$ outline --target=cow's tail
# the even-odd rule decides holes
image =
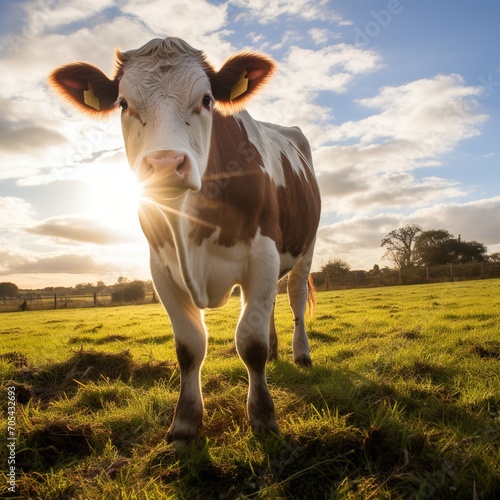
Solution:
[[[312,320],[314,312],[314,309],[316,305],[316,290],[314,284],[313,279],[311,274],[309,274],[308,281],[308,290],[307,307],[308,311],[309,319]]]

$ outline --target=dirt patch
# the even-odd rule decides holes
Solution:
[[[132,369],[132,379],[134,382],[138,382],[142,384],[152,384],[159,379],[170,379],[176,368],[176,364],[163,361],[151,361],[146,363],[133,366]]]
[[[480,345],[472,345],[472,351],[478,355],[482,358],[491,359],[500,359],[500,341],[487,341]]]
[[[79,382],[96,381],[104,377],[113,380],[121,379],[127,382],[130,378],[134,364],[130,352],[126,351],[116,354],[82,349],[77,351],[68,360],[50,365],[41,369],[30,369],[24,365],[19,368],[15,377],[17,381],[30,386],[31,395],[43,401],[48,401],[59,397],[64,394],[75,392]]]
[[[105,430],[88,424],[74,424],[65,420],[51,421],[36,427],[25,436],[25,447],[18,454],[18,462],[20,469],[26,472],[34,470],[46,470],[54,466],[57,462],[74,457],[82,457],[90,455],[98,444],[98,437],[103,435]]]
[[[8,362],[13,364],[17,368],[22,368],[28,366],[28,357],[23,354],[19,352],[15,351],[11,351],[0,355],[0,359]]]

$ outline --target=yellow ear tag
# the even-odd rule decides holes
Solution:
[[[239,79],[233,87],[232,87],[230,96],[230,100],[234,100],[235,99],[246,92],[248,89],[248,82],[249,82],[248,78],[246,78],[247,73],[245,69]]]
[[[100,111],[100,104],[99,99],[94,95],[92,87],[89,82],[88,85],[88,90],[87,90],[83,92],[84,98],[84,102],[87,106],[91,107],[96,110]]]

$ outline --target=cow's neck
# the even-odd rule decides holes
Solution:
[[[196,252],[193,246],[191,236],[192,230],[200,225],[191,209],[198,194],[189,192],[184,196],[170,205],[168,210],[164,212],[169,224],[173,237],[180,270],[184,283],[190,294],[194,303],[201,308],[205,308],[207,300],[206,293],[202,278],[197,271]]]

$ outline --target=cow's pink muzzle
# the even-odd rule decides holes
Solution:
[[[145,195],[154,199],[163,199],[171,197],[177,197],[183,194],[186,190],[191,189],[198,190],[200,187],[198,177],[193,170],[192,163],[187,153],[176,150],[165,150],[151,153],[146,156],[139,174],[140,181]]]

